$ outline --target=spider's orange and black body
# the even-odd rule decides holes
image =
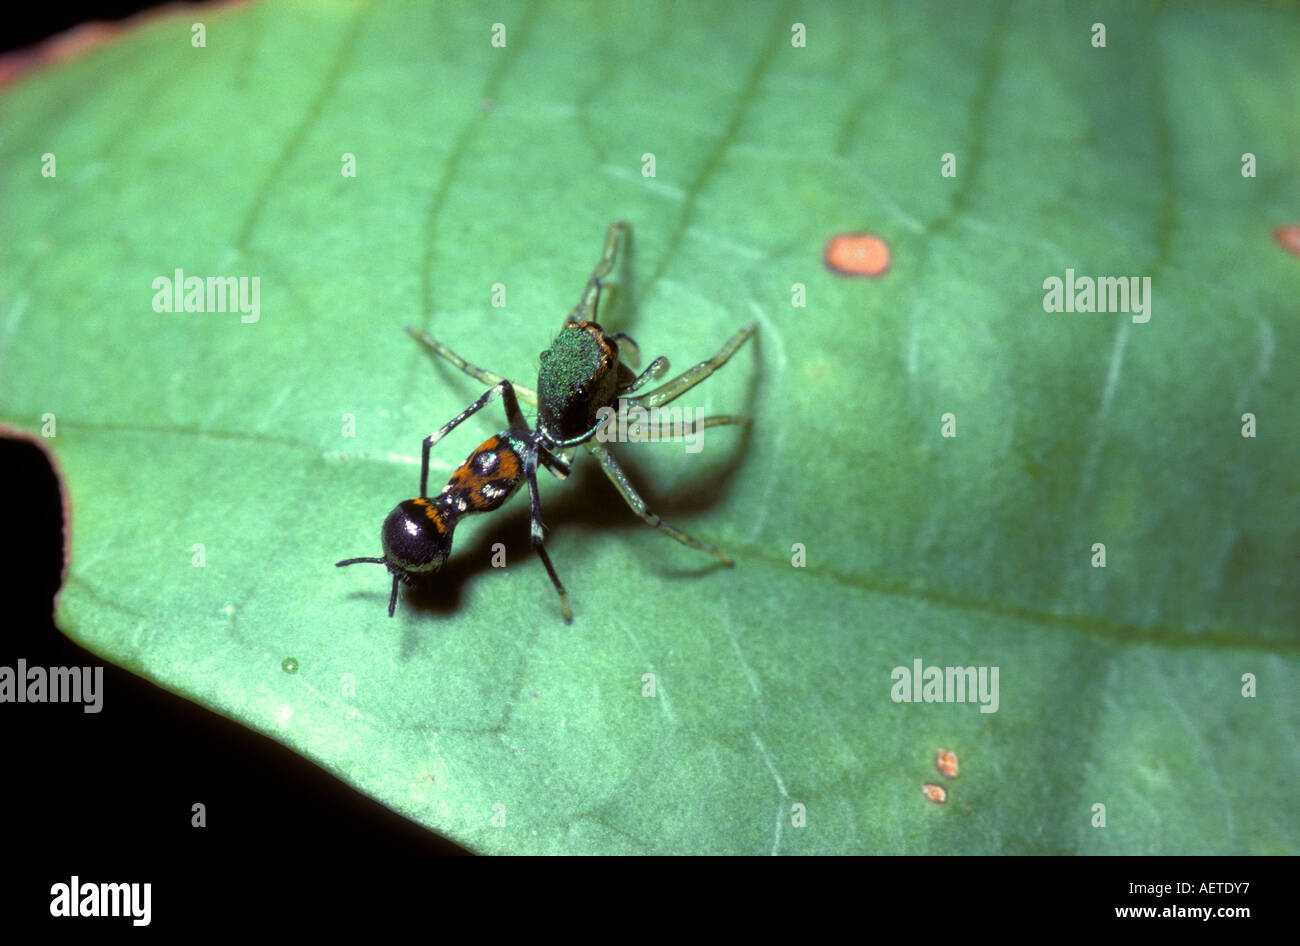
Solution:
[[[523,446],[504,434],[492,436],[479,446],[453,475],[449,483],[436,498],[419,497],[402,502],[389,514],[382,528],[384,557],[353,559],[338,563],[374,562],[388,565],[395,578],[390,614],[395,610],[396,580],[416,581],[437,571],[450,552],[454,528],[461,517],[470,513],[487,512],[500,507],[514,494],[523,479],[523,464],[517,451]]]
[[[623,333],[608,334],[594,320],[604,279],[612,269],[620,241],[631,228],[625,221],[610,225],[601,259],[590,277],[582,299],[566,319],[552,346],[541,354],[536,393],[470,363],[422,331],[407,329],[417,340],[470,376],[493,386],[472,405],[423,442],[420,496],[399,504],[386,519],[382,530],[383,558],[353,558],[336,563],[341,566],[363,562],[384,564],[393,576],[388,614],[394,615],[399,584],[428,580],[450,554],[453,531],[460,516],[499,508],[527,481],[531,505],[531,540],[560,597],[565,621],[573,620],[566,593],[546,552],[536,476],[539,463],[560,479],[569,475],[572,449],[582,445],[593,455],[630,507],[648,523],[686,545],[711,552],[727,565],[732,563],[718,548],[696,539],[651,513],[605,445],[594,438],[612,408],[651,410],[672,401],[720,368],[755,331],[753,323],[738,331],[717,354],[649,393],[629,397],[668,370],[668,359],[659,357],[639,376],[620,360],[620,342],[636,351],[636,343]],[[430,452],[435,443],[499,395],[510,426],[475,449],[438,496],[428,497],[427,484]],[[726,424],[748,423],[746,417],[710,416],[695,422],[693,431]],[[519,398],[539,409],[536,424],[530,428],[519,408]],[[648,439],[658,439],[665,430],[650,430]]]

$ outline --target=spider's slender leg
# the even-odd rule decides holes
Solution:
[[[392,584],[388,612],[390,619],[394,616],[396,603],[398,594],[399,582],[399,578],[398,574],[394,574]]]
[[[558,479],[565,479],[571,473],[571,460],[561,455],[557,455],[544,448],[539,448],[538,454],[540,462]]]
[[[553,441],[547,441],[552,448],[558,448],[562,451],[579,446],[587,442],[598,433],[602,427],[609,423],[614,412],[613,408],[602,408],[598,419],[595,425],[583,433],[567,440]]]
[[[618,490],[631,509],[649,525],[656,528],[685,545],[710,552],[727,565],[733,565],[732,560],[719,549],[714,546],[697,539],[667,522],[649,510],[644,501],[636,491],[621,468],[606,447],[597,441],[591,441],[586,444],[587,449],[600,463],[603,470]]]
[[[621,332],[607,336],[620,345],[620,355],[625,356],[625,360],[630,364],[635,366],[640,360],[640,349],[638,344],[628,334]],[[626,350],[630,347],[630,351]]]
[[[525,459],[525,476],[529,487],[531,519],[530,524],[530,540],[532,546],[542,560],[560,599],[564,620],[568,623],[572,623],[572,613],[567,597],[567,593],[556,572],[544,545],[544,533],[545,527],[542,521],[539,494],[536,479],[536,457],[528,455]]]
[[[757,327],[756,323],[750,323],[739,331],[711,358],[695,365],[661,387],[650,392],[628,400],[630,405],[651,408],[670,402],[706,378],[727,362],[740,346],[753,335]]]
[[[672,439],[678,436],[690,435],[707,428],[725,425],[742,425],[751,423],[749,418],[731,415],[713,415],[697,419],[690,424],[688,429],[684,423],[679,425],[667,419],[656,425],[652,425],[649,430],[642,430],[640,424],[635,424],[628,429],[629,436],[643,441],[652,442]]]
[[[569,447],[553,450],[539,446],[539,461],[544,466],[558,479],[562,480],[567,478],[570,474],[574,455],[574,447]]]
[[[440,356],[466,374],[488,385],[495,385],[505,380],[502,376],[468,362],[448,347],[421,330],[409,326],[405,329],[413,338],[431,352]],[[534,391],[521,385],[515,384],[515,391],[522,400],[534,407],[537,405],[537,396]]]
[[[639,376],[619,392],[619,396],[624,396],[636,391],[652,380],[656,380],[669,370],[670,364],[666,357],[660,356],[653,361]]]
[[[604,278],[612,271],[621,240],[630,230],[630,225],[625,221],[615,221],[608,228],[601,258],[592,272],[580,301],[566,318],[565,324],[584,321],[596,321],[599,299]]]
[[[506,380],[502,380],[486,392],[475,402],[433,434],[425,438],[422,447],[422,464],[419,497],[428,498],[427,481],[429,469],[429,460],[432,447],[458,425],[483,408],[496,396],[502,396],[506,415],[512,430],[525,434],[529,429],[520,409],[516,398],[514,385]]]

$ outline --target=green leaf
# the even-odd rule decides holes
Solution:
[[[0,248],[0,421],[33,432],[55,416],[54,451],[69,494],[71,559],[57,623],[93,652],[281,741],[409,817],[480,852],[1296,853],[1298,582],[1297,334],[1300,263],[1272,235],[1300,217],[1294,72],[1300,17],[1280,5],[1021,7],[606,3],[543,5],[290,3],[164,14],[81,57],[23,78],[0,95],[4,243]],[[379,523],[417,488],[420,441],[482,393],[483,385],[429,358],[402,330],[418,324],[471,360],[531,387],[538,359],[583,288],[609,221],[635,224],[633,260],[601,321],[683,368],[713,353],[742,323],[758,322],[759,339],[680,403],[754,418],[752,430],[709,429],[698,454],[670,444],[616,447],[655,511],[735,558],[730,570],[645,528],[584,454],[569,481],[541,483],[550,552],[574,605],[570,627],[529,544],[526,500],[462,526],[437,595],[404,599],[390,621],[382,568],[335,569],[336,559],[379,554]],[[1078,275],[1151,277],[1150,322],[1121,313],[1044,312],[1044,279]],[[186,275],[259,277],[260,313],[154,311],[154,279]],[[999,667],[999,704],[894,702],[892,669]],[[876,280],[836,275],[820,258],[831,235],[874,231],[890,244],[892,268]],[[495,405],[436,447],[433,479],[439,482],[503,420]],[[939,746],[958,753],[962,773],[950,783],[934,770]],[[922,782],[945,784],[947,804],[926,801]],[[207,47],[190,42],[202,15]]]

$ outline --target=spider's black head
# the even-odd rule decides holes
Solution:
[[[437,571],[450,553],[454,520],[440,509],[435,500],[418,498],[401,502],[386,518],[382,530],[383,558],[355,558],[337,562],[337,567],[365,562],[383,564],[394,577],[389,605],[389,616],[394,616],[399,581],[410,584],[426,579]]]

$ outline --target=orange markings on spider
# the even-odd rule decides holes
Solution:
[[[884,239],[874,234],[847,233],[834,235],[824,249],[824,261],[828,268],[837,273],[849,276],[879,277],[888,271],[891,259],[889,247]]]
[[[599,370],[607,370],[614,364],[618,357],[617,350],[606,335],[600,325],[589,321],[582,321],[575,324],[577,329],[586,332],[592,336],[602,354],[602,362]]]
[[[518,456],[508,442],[498,434],[483,442],[453,474],[444,493],[460,512],[477,511],[490,511],[500,506],[512,495],[522,476],[522,470]]]
[[[958,778],[959,766],[958,760],[954,752],[941,748],[937,750],[935,763],[937,769],[941,774],[950,779]]]
[[[436,507],[432,504],[430,500],[422,498],[418,498],[411,501],[417,506],[424,508],[425,516],[434,523],[436,528],[440,531],[445,531],[445,526],[443,520]]]
[[[519,475],[518,457],[510,450],[502,449],[503,441],[501,435],[494,435],[478,446],[467,461],[454,471],[448,486],[456,490],[472,491],[497,478],[514,479]]]
[[[1292,224],[1278,227],[1274,232],[1273,236],[1276,243],[1293,255],[1300,256],[1300,225]]]
[[[926,798],[930,801],[937,804],[942,804],[946,802],[947,798],[947,790],[942,786],[932,783],[923,783],[922,787],[922,791]]]

